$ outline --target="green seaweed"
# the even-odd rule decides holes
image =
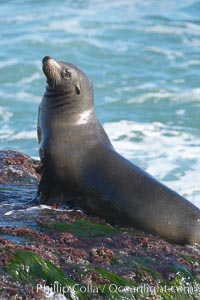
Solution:
[[[162,276],[156,271],[146,266],[139,266],[140,271],[143,275],[145,278],[145,274],[146,274],[150,275],[153,279],[163,283],[165,282]],[[137,271],[139,271],[138,269],[137,267]]]
[[[109,280],[110,284],[101,285],[100,289],[105,299],[119,299],[117,300],[127,299],[132,300],[139,299],[137,300],[148,299],[177,300],[199,300],[200,290],[200,282],[196,281],[191,281],[188,277],[187,279],[178,274],[174,281],[165,283],[160,281],[156,284],[148,284],[144,282],[137,283],[133,281],[128,280],[103,268],[98,267],[94,269],[105,279]]]
[[[164,286],[164,289],[162,293],[160,293],[162,296],[164,300],[175,300],[173,299],[180,300],[199,300],[200,298],[200,281],[199,281],[195,279],[194,281],[184,277],[180,274],[177,274],[177,275],[174,281]]]
[[[198,260],[196,260],[190,256],[185,254],[182,254],[182,257],[187,261],[190,263],[194,264],[198,264],[199,266],[199,262],[196,261]]]
[[[156,271],[153,268],[152,270],[151,264],[155,261],[151,258],[147,257],[142,257],[136,257],[135,260],[137,273],[140,273],[144,275],[143,273],[149,274],[151,276],[156,280],[160,282],[165,283],[165,281],[161,275]],[[150,265],[150,267],[147,266]]]
[[[192,281],[196,280],[195,279],[195,275],[194,277],[193,274],[184,266],[180,264],[175,264],[172,268],[173,271],[177,273],[175,274],[177,274],[185,278],[187,278],[191,280]]]
[[[134,282],[130,280],[128,280],[112,272],[100,267],[97,267],[93,269],[98,272],[103,278],[107,279],[111,282],[119,285],[125,286],[130,285],[130,286],[134,286]]]
[[[76,235],[90,238],[96,236],[103,236],[116,233],[120,233],[123,231],[121,230],[113,227],[106,224],[100,224],[94,223],[90,221],[80,219],[76,219],[75,222],[70,223],[68,222],[53,222],[48,224],[40,223],[39,226],[47,228],[51,230],[55,230],[61,232],[69,232]]]
[[[141,256],[137,256],[139,257],[135,257],[135,261],[138,263],[143,264],[147,265],[145,264],[150,264],[154,263],[154,259],[150,258],[152,257]]]
[[[37,289],[43,289],[46,285],[53,289],[54,291],[58,291],[65,294],[73,300],[87,300],[86,296],[79,291],[74,289],[76,282],[74,281],[63,272],[63,270],[58,267],[48,260],[43,258],[37,254],[28,251],[16,250],[11,260],[4,268],[7,273],[15,280],[25,285],[30,284],[37,285]],[[40,284],[41,280],[45,280],[45,284]]]
[[[4,266],[4,270],[15,280],[25,285],[30,284],[43,286],[42,280],[44,281],[46,286],[56,288],[56,292],[60,292],[66,295],[68,299],[77,300],[82,300],[95,299],[94,296],[102,296],[102,299],[111,300],[141,300],[146,299],[179,300],[198,300],[200,292],[200,282],[189,277],[185,278],[178,272],[174,281],[165,283],[157,280],[157,284],[147,284],[145,281],[137,282],[126,279],[119,275],[114,273],[109,270],[99,267],[92,268],[88,267],[89,271],[93,270],[99,274],[105,281],[105,284],[99,284],[95,283],[89,286],[76,282],[66,275],[62,269],[46,259],[44,259],[37,254],[28,251],[16,250],[8,264]]]
[[[112,272],[107,270],[100,267],[96,267],[94,270],[98,272],[103,278],[109,280],[111,284],[107,284],[99,286],[99,290],[100,290],[104,297],[104,299],[114,300],[115,299],[127,299],[134,300],[136,299],[134,295],[132,293],[132,289],[134,289],[135,285],[133,281],[128,280]]]
[[[110,260],[111,265],[117,266],[118,264],[119,266],[123,264],[123,261],[115,257]]]

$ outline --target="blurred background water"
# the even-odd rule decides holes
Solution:
[[[38,158],[38,149],[36,133],[37,114],[38,106],[45,89],[45,79],[41,70],[41,59],[47,54],[57,59],[72,62],[84,70],[92,79],[94,86],[96,111],[115,147],[120,153],[186,197],[200,207],[200,97],[200,2],[193,0],[170,0],[166,1],[146,0],[79,0],[75,1],[65,0],[20,0],[6,1],[0,0],[0,148],[18,150]]]

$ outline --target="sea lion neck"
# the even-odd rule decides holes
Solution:
[[[71,91],[68,89],[57,89],[50,87],[52,86],[47,85],[46,88],[44,95],[47,98],[68,98],[71,94],[72,96],[72,91]]]
[[[73,91],[69,89],[63,90],[65,89],[54,89],[48,86],[47,86],[44,94],[42,104],[43,102],[43,106],[46,109],[54,111],[56,113],[68,113],[69,115],[75,112],[79,114],[90,111],[94,111],[94,106],[93,93],[89,98],[87,93],[83,93],[83,95],[75,95]]]

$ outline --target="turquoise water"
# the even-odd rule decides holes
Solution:
[[[166,1],[146,0],[106,0],[52,1],[27,0],[5,1],[0,0],[0,145],[1,149],[15,149],[26,153],[34,157],[38,157],[38,149],[36,133],[37,110],[45,88],[45,79],[41,70],[41,59],[47,54],[57,59],[72,62],[84,70],[92,79],[94,86],[96,111],[117,150],[129,159],[189,199],[200,207],[200,120],[199,116],[200,108],[200,2],[193,0],[170,0]]]

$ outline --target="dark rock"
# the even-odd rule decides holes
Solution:
[[[0,153],[0,184],[5,184],[7,183],[12,184],[16,184],[20,182],[38,182],[40,178],[39,171],[40,167],[40,163],[39,162],[32,159],[32,158],[25,154],[23,154],[17,151],[9,150],[1,150]]]
[[[198,245],[192,246],[183,246],[170,243],[157,237],[132,228],[114,227],[99,218],[89,216],[78,210],[59,210],[49,207],[26,207],[25,203],[29,198],[28,190],[33,194],[31,189],[39,179],[39,164],[28,156],[15,151],[0,151],[0,165],[1,183],[7,183],[7,188],[4,192],[5,200],[7,191],[9,191],[9,204],[3,200],[0,213],[2,224],[0,228],[0,293],[1,299],[47,299],[43,288],[38,290],[36,286],[53,286],[56,281],[63,287],[67,287],[65,295],[68,299],[145,299],[200,299],[200,249]],[[24,188],[18,189],[19,193],[12,198],[12,187],[19,186],[22,182]],[[23,206],[18,207],[14,202],[21,203],[20,192],[23,193]],[[74,298],[70,287],[77,286]],[[23,184],[28,181],[33,183],[28,185]],[[55,294],[59,293],[55,289]]]

